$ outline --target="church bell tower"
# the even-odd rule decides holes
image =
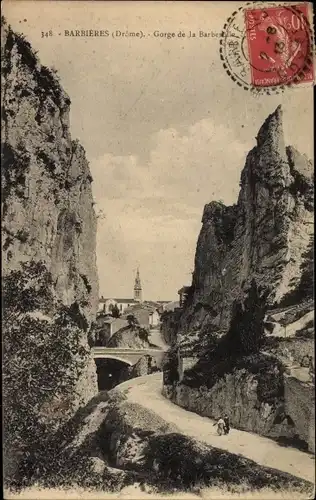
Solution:
[[[140,277],[139,270],[139,268],[137,268],[136,279],[135,277],[134,294],[134,300],[138,302],[142,302],[142,289]]]

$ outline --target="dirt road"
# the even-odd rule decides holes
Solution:
[[[124,382],[115,388],[125,392],[130,401],[136,402],[160,415],[165,420],[176,425],[183,434],[219,448],[241,455],[253,460],[259,464],[277,469],[307,480],[313,482],[315,477],[315,456],[302,452],[294,448],[280,446],[272,440],[253,433],[232,429],[228,436],[218,436],[212,420],[188,411],[172,403],[161,394],[162,384],[162,373],[157,373],[152,375],[137,378]]]

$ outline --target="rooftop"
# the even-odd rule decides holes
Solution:
[[[138,303],[138,302],[131,298],[116,298],[110,297],[112,298],[107,298],[101,297],[99,300],[100,303],[104,303],[109,300],[114,300],[115,302],[122,303]]]
[[[106,298],[102,296],[101,297],[99,300],[99,303],[104,303],[109,300],[114,300],[115,302],[122,303],[139,304],[140,302],[132,298],[118,298],[110,297]],[[157,301],[143,301],[142,304],[158,305],[167,304],[173,301],[163,301],[159,300]]]

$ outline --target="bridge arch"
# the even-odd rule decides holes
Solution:
[[[116,360],[129,365],[130,366],[131,366],[135,363],[131,360],[130,360],[126,357],[122,357],[118,355],[112,354],[104,355],[103,353],[103,355],[99,357],[97,356],[94,357],[95,360],[101,360],[105,359]]]
[[[111,353],[107,356],[95,357],[96,373],[97,374],[98,390],[110,390],[117,385],[122,382],[128,379],[130,373],[132,362],[123,356],[112,354]]]

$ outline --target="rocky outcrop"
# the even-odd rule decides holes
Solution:
[[[24,388],[25,400],[18,400],[10,406],[7,425],[12,439],[29,449],[31,437],[28,433],[27,416],[33,425],[45,423],[53,429],[71,416],[97,392],[97,382],[95,364],[89,352],[88,337],[90,326],[95,317],[98,299],[98,282],[96,264],[96,219],[91,187],[92,178],[83,147],[71,138],[69,127],[69,113],[70,99],[61,86],[55,73],[42,65],[28,42],[22,36],[17,34],[2,20],[1,41],[2,115],[1,147],[2,161],[2,242],[3,274],[10,293],[5,301],[7,319],[5,327],[5,362],[6,384],[14,383],[20,366],[33,391]],[[24,302],[15,304],[9,300],[16,284],[16,297],[22,294]],[[36,396],[35,386],[42,376],[47,384],[39,384],[40,393]],[[18,342],[19,327],[23,332],[23,344]],[[34,441],[41,439],[39,433],[34,429]],[[18,276],[19,281],[12,285],[12,276]],[[59,345],[56,339],[58,332],[63,338]],[[19,411],[22,415],[19,424],[25,435],[18,428]],[[64,368],[64,378],[62,378],[59,368]],[[72,387],[66,395],[66,386]],[[26,297],[23,289],[30,292]],[[59,323],[54,323],[58,314]]]
[[[179,321],[181,317],[182,310],[179,308],[175,308],[174,310],[162,312],[160,330],[163,338],[167,345],[171,345],[176,343],[177,337],[177,330]]]
[[[69,112],[70,100],[53,72],[41,65],[27,41],[21,36],[14,33],[5,25],[2,30],[2,144],[3,166],[2,171],[3,207],[3,268],[5,273],[20,266],[21,261],[43,261],[52,274],[56,296],[63,304],[70,305],[75,302],[80,303],[86,318],[90,321],[94,318],[98,299],[98,286],[95,249],[96,223],[91,187],[92,178],[83,147],[78,142],[71,139],[69,128]]]
[[[153,435],[170,433],[178,431],[176,426],[169,424],[153,412],[145,409],[136,403],[126,402],[124,404],[114,407],[108,414],[104,422],[103,433],[108,444],[107,452],[109,457],[110,464],[120,467],[131,466],[136,466],[142,463],[143,454],[146,447],[149,436]]]
[[[299,379],[291,376],[292,370],[281,376],[283,362],[280,357],[266,357],[267,346],[263,347],[263,330],[266,325],[266,333],[275,335],[285,328],[294,337],[297,332],[311,327],[313,303],[312,269],[313,225],[313,171],[311,162],[303,155],[284,143],[281,106],[265,120],[257,136],[257,144],[249,153],[240,179],[240,191],[237,204],[229,207],[214,201],[205,206],[196,250],[193,280],[181,315],[176,334],[182,356],[186,355],[186,346],[191,343],[191,351],[197,358],[197,363],[183,374],[167,367],[165,374],[165,395],[184,408],[208,416],[217,417],[223,413],[231,415],[232,426],[272,437],[299,438],[313,451],[311,418],[314,412],[314,400],[310,400],[313,385],[308,373]],[[302,387],[301,399],[294,395],[300,391],[294,388],[295,384]],[[255,359],[248,363],[246,355],[255,352]],[[272,398],[262,397],[267,391]]]
[[[258,398],[258,381],[255,375],[245,369],[234,371],[224,376],[211,388],[203,386],[196,388],[183,384],[165,385],[163,391],[165,396],[181,407],[207,417],[218,419],[221,415],[228,414],[232,427],[274,438],[285,439],[295,444],[297,440],[303,441],[311,452],[315,452],[314,404],[314,389],[312,385],[304,383],[285,374],[284,387],[284,397],[280,397],[274,401],[263,401]]]
[[[151,356],[150,355],[146,355],[142,357],[141,357],[137,363],[132,367],[131,368],[130,378],[134,378],[146,375],[149,375],[157,371],[159,371],[156,360]]]
[[[315,395],[314,386],[311,384],[303,383],[295,377],[286,376],[285,379],[284,391],[285,413],[290,416],[297,433],[303,441],[305,441],[308,445],[308,449],[313,453],[315,453]]]
[[[132,348],[136,349],[149,348],[150,344],[148,338],[148,332],[144,328],[137,326],[127,326],[120,329],[111,337],[107,343],[107,347]]]
[[[268,303],[273,306],[281,303],[285,296],[299,286],[305,256],[310,244],[313,232],[313,171],[311,161],[291,147],[286,147],[284,142],[282,120],[282,110],[279,106],[274,113],[268,117],[257,135],[257,144],[249,153],[241,175],[239,199],[236,205],[229,207],[215,201],[205,206],[202,222],[202,227],[197,244],[191,294],[188,298],[180,321],[179,334],[185,334],[214,327],[223,332],[227,331],[231,317],[233,300],[241,300],[253,279],[262,290],[268,291]]]

